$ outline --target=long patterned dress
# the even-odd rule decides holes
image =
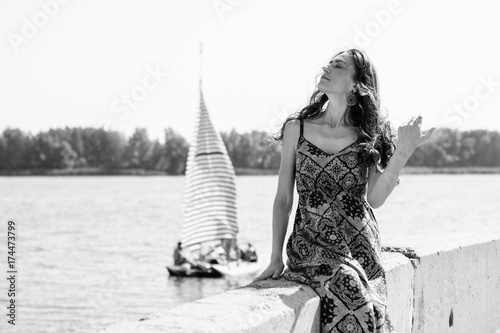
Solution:
[[[395,332],[386,309],[387,293],[385,275],[381,262],[381,249],[378,224],[371,208],[364,198],[366,192],[368,177],[368,167],[356,149],[360,139],[335,154],[328,154],[303,137],[303,122],[301,118],[296,158],[296,182],[299,199],[294,222],[293,231],[287,242],[286,251],[288,258],[283,276],[286,279],[310,285],[320,297],[320,316],[321,332],[364,332],[391,333]]]

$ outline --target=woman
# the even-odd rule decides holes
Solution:
[[[296,114],[288,117],[275,139],[282,140],[282,150],[277,192],[273,209],[273,244],[270,264],[254,281],[279,277],[282,272],[284,278],[310,285],[321,298],[321,332],[394,332],[386,307],[386,284],[384,271],[381,262],[381,251],[378,224],[372,210],[381,206],[399,182],[399,175],[409,157],[416,148],[428,140],[436,128],[430,130],[422,137],[420,129],[422,117],[413,118],[405,125],[399,127],[397,138],[391,131],[390,123],[381,115],[377,76],[374,66],[363,51],[354,48],[335,55],[326,67],[309,104]],[[283,272],[284,266],[282,257],[283,243],[293,202],[293,192],[296,177],[299,200],[292,233],[287,243],[287,269]]]

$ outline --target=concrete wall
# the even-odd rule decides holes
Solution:
[[[411,322],[414,299],[413,289],[414,281],[414,270],[413,266],[408,258],[399,253],[382,252],[382,257],[384,269],[386,273],[386,277],[388,292],[387,309],[393,325],[398,333],[407,333],[411,332]]]
[[[394,325],[399,333],[419,332],[432,333],[449,332],[500,333],[500,244],[499,240],[481,241],[459,246],[450,242],[415,249],[395,248],[387,249],[395,252],[383,252],[383,262],[388,284],[388,311]],[[147,332],[303,332],[319,332],[319,298],[310,287],[280,279],[262,281],[189,303],[181,305],[163,313],[156,313],[137,321],[126,322],[110,326],[99,332],[110,333]]]
[[[413,333],[430,332],[471,332],[500,333],[500,240],[493,240],[484,243],[467,245],[448,249],[443,245],[444,250],[435,251],[430,248],[421,250],[421,254],[415,275],[413,318]]]

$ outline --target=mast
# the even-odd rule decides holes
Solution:
[[[199,73],[199,88],[201,94],[202,84],[202,42],[200,42],[199,51],[200,58]]]

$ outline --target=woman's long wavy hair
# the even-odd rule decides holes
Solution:
[[[358,88],[356,93],[357,103],[353,106],[348,106],[343,119],[346,124],[360,128],[360,143],[357,149],[365,161],[370,165],[376,165],[376,172],[381,172],[386,168],[390,158],[394,152],[396,148],[394,141],[395,136],[391,128],[390,122],[386,120],[387,116],[381,116],[378,80],[375,68],[364,51],[357,49],[351,49],[337,53],[334,57],[344,52],[348,52],[352,57],[355,66],[354,81]],[[283,137],[284,129],[288,121],[295,119],[302,119],[315,118],[319,117],[322,110],[328,99],[327,95],[317,89],[310,98],[309,104],[302,109],[288,116],[281,126],[279,131],[271,136],[272,139],[281,141]]]

